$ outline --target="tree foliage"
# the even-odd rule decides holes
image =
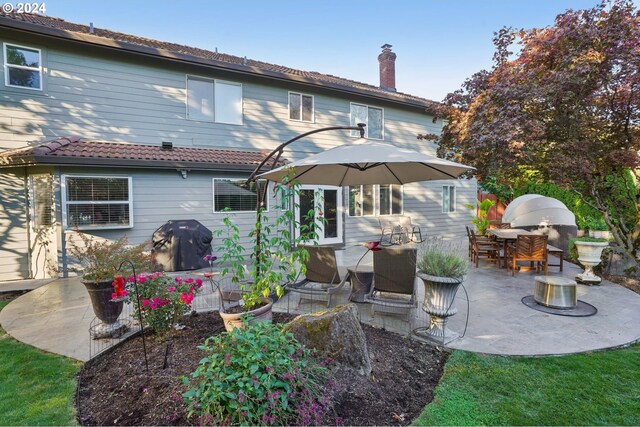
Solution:
[[[449,121],[445,127],[440,142],[440,155],[476,166],[479,180],[494,175],[499,183],[513,183],[522,177],[523,170],[532,171],[544,180],[575,192],[588,204],[602,213],[617,242],[637,260],[640,241],[638,175],[640,140],[640,15],[630,0],[616,0],[611,2],[605,1],[592,9],[576,11],[569,10],[557,17],[553,26],[527,30],[502,29],[494,38],[495,49],[493,69],[480,71],[464,82],[463,87],[445,98]]]

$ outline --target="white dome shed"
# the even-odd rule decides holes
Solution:
[[[506,207],[501,221],[510,223],[512,228],[523,228],[538,233],[548,235],[550,244],[561,248],[566,251],[569,239],[576,236],[577,230],[575,219],[575,215],[560,201],[556,199],[536,194],[526,194],[515,199]]]

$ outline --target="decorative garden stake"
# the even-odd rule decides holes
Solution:
[[[140,297],[138,289],[136,272],[135,270],[135,266],[130,260],[126,260],[121,262],[116,271],[120,271],[125,263],[128,263],[131,267],[133,274],[133,283],[136,295],[136,302],[138,306],[139,321],[141,329],[140,331],[142,336],[143,348],[144,355],[145,359],[145,363],[146,371],[148,371],[148,359],[147,355],[145,335],[144,330],[144,324],[142,316],[142,309],[140,303]],[[111,300],[115,302],[118,301],[123,301],[126,297],[126,293],[113,299]],[[116,288],[116,295],[118,292]]]

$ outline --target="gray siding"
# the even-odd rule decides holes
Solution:
[[[53,41],[34,42],[0,30],[0,41],[42,48],[45,71],[42,92],[4,87],[4,70],[0,70],[0,151],[69,135],[77,135],[86,139],[151,144],[171,141],[177,146],[258,150],[269,150],[301,133],[327,126],[348,126],[350,122],[350,102],[356,102],[384,108],[385,142],[435,155],[435,144],[415,139],[418,133],[439,133],[442,124],[418,109],[399,108],[395,104],[372,102],[322,90],[310,90],[294,83],[271,82],[241,75],[236,76],[183,64],[176,64],[78,47],[72,49]],[[212,177],[224,175],[193,171],[184,179],[174,170],[165,171],[110,169],[62,168],[55,173],[119,174],[133,176],[134,228],[92,232],[97,236],[113,239],[126,234],[134,244],[149,239],[154,230],[169,219],[196,219],[212,230],[221,228],[223,214],[213,214]],[[471,216],[462,204],[475,201],[475,180],[457,182],[457,212],[443,215],[441,207],[441,182],[411,184],[404,187],[404,211],[426,234],[451,236],[464,234],[462,226]],[[243,85],[243,126],[186,120],[186,74],[237,82]],[[15,184],[20,177],[3,179],[3,200],[6,191],[11,191],[11,202],[3,202],[0,223],[5,231],[0,249],[0,279],[21,276],[28,270],[25,255],[27,250],[24,200]],[[294,143],[284,156],[294,161],[316,152],[355,141],[346,130],[317,134]],[[346,245],[374,239],[380,234],[376,217],[351,218],[343,211]],[[288,120],[288,91],[314,95],[315,123]],[[254,223],[255,213],[239,213],[234,216],[242,230],[243,242],[249,247],[247,236]],[[68,235],[58,231],[58,255],[63,254]]]
[[[29,278],[29,260],[28,256],[29,238],[27,224],[27,205],[26,194],[24,190],[24,175],[22,170],[17,170],[10,173],[4,173],[0,179],[0,281],[23,279]]]

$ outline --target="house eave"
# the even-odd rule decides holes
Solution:
[[[30,23],[0,16],[0,27],[31,33],[35,33],[44,36],[78,43],[96,45],[112,50],[157,58],[174,62],[186,63],[263,78],[287,82],[294,82],[300,84],[378,100],[403,106],[417,108],[432,115],[436,114],[434,106],[427,103],[408,100],[398,100],[390,96],[386,97],[363,88],[355,88],[335,83],[322,82],[311,78],[261,69],[253,66],[237,64],[194,56],[170,51],[163,49],[148,47],[110,39],[93,35],[74,32]]]

